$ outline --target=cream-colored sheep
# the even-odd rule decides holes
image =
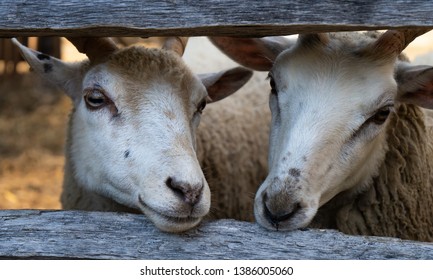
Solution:
[[[74,64],[69,64],[26,48],[15,41],[32,68],[44,78],[62,87],[75,104],[69,121],[64,184],[61,201],[65,209],[143,212],[161,230],[173,232],[183,231],[195,226],[208,214],[210,207],[210,193],[207,181],[212,182],[213,205],[211,212],[217,217],[247,217],[242,212],[246,204],[237,202],[248,193],[239,189],[229,190],[243,185],[238,182],[251,182],[256,188],[261,180],[246,177],[264,178],[266,163],[267,132],[265,128],[261,136],[251,135],[246,131],[253,129],[253,125],[239,126],[245,119],[250,120],[260,114],[257,107],[243,108],[230,103],[209,104],[205,111],[209,116],[203,119],[202,128],[196,139],[196,130],[206,103],[220,100],[236,91],[251,77],[251,71],[239,67],[217,73],[198,76],[193,74],[179,56],[183,54],[185,40],[173,38],[167,41],[163,49],[148,49],[138,46],[120,49],[107,39],[70,39],[79,50],[86,53],[90,61]],[[206,175],[205,179],[196,156],[196,141],[199,150],[198,154]],[[250,165],[261,166],[256,173],[251,173]],[[251,210],[254,190],[249,190],[249,197]],[[225,202],[220,202],[227,192],[230,199]],[[246,161],[244,154],[251,154]]]
[[[269,174],[257,193],[255,199],[255,216],[258,223],[271,230],[291,230],[308,226],[340,229],[344,233],[387,236],[426,241],[433,241],[433,211],[432,128],[426,126],[423,114],[419,106],[433,109],[433,66],[411,66],[400,53],[415,37],[428,30],[416,30],[390,31],[380,34],[376,32],[358,33],[309,34],[300,36],[296,44],[282,45],[266,39],[256,39],[212,38],[214,43],[243,65],[259,70],[270,70],[269,74],[272,90],[270,101],[272,116],[269,153]]]
[[[267,155],[269,132],[270,114],[268,102],[270,88],[266,78],[266,73],[260,72],[255,72],[249,82],[228,98],[208,105],[202,117],[197,136],[198,144],[197,152],[199,160],[209,184],[211,191],[211,218],[231,218],[240,220],[253,221],[254,217],[253,212],[254,196],[258,188],[267,175]],[[232,61],[214,46],[206,37],[194,37],[189,39],[183,58],[186,64],[196,73],[217,72],[227,68],[239,66],[236,62]]]

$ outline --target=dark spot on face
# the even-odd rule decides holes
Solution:
[[[289,174],[295,178],[298,178],[300,175],[301,171],[299,169],[295,168],[291,168],[290,170],[289,168]]]
[[[330,172],[333,168],[333,164],[332,163],[328,166],[327,171],[328,172]]]
[[[50,60],[50,56],[49,56],[45,54],[41,53],[37,55],[37,58],[40,60]]]
[[[46,73],[52,72],[53,68],[53,65],[48,63],[44,63],[46,64],[43,64],[45,74]]]
[[[130,154],[130,151],[128,150],[127,149],[124,153],[124,158],[128,158]]]
[[[302,159],[305,163],[307,161],[307,157],[305,156],[303,156]]]
[[[283,162],[287,161],[287,157],[285,155],[282,159]]]

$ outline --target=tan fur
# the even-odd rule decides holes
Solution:
[[[266,177],[267,173],[267,154],[270,114],[267,103],[268,95],[262,92],[243,90],[217,103],[208,105],[205,110],[198,131],[197,151],[199,160],[211,190],[211,218],[230,218],[249,221],[254,221],[253,210],[254,196],[257,189]],[[254,89],[253,85],[258,82],[264,82],[255,80],[246,85],[247,89]]]
[[[176,89],[185,103],[189,101],[187,94],[188,92],[189,83],[193,78],[193,74],[178,55],[170,51],[159,49],[150,49],[140,46],[134,46],[120,50],[109,57],[108,64],[112,71],[117,72],[123,77],[124,81],[130,82],[127,92],[132,93],[125,97],[127,103],[133,105],[138,103],[133,101],[136,96],[135,91],[138,83],[141,86],[146,86],[146,80],[160,80],[162,84],[164,82],[170,84],[178,84],[174,81],[181,81],[181,87]],[[135,112],[141,108],[135,108]],[[164,81],[163,78],[168,80]]]

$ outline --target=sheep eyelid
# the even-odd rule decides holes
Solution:
[[[277,91],[275,82],[273,77],[271,73],[269,73],[267,77],[268,80],[269,78],[269,81],[271,89],[271,94],[273,95],[277,95],[278,93]]]
[[[206,106],[207,102],[206,103],[206,99],[203,99],[198,103],[196,113],[197,113],[201,114]]]
[[[376,125],[380,125],[384,123],[386,121],[390,114],[393,110],[394,107],[393,104],[390,104],[383,106],[372,114],[366,121],[366,123],[370,123],[372,122],[376,124]]]
[[[96,110],[104,107],[112,102],[106,95],[101,88],[89,88],[84,90],[84,98],[86,105],[87,108],[91,110]]]
[[[354,139],[360,135],[362,135],[364,130],[372,125],[376,127],[379,127],[385,123],[393,109],[394,109],[393,104],[387,104],[389,105],[382,106],[382,107],[371,114],[369,116],[357,130],[353,132],[352,137],[351,135],[350,139]],[[378,123],[374,119],[377,114],[385,110],[389,110],[386,116],[382,116],[383,120],[382,117]]]

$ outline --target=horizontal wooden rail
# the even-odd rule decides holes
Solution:
[[[283,35],[309,32],[401,28],[420,26],[433,26],[433,2],[429,0],[415,0],[409,1],[393,0],[371,1],[346,1],[330,0],[326,1],[306,0],[250,0],[246,1],[232,0],[148,0],[144,1],[128,0],[69,0],[1,0],[0,5],[0,37],[23,36],[143,36],[171,36],[175,35],[196,36],[208,35],[221,36],[250,36]]]
[[[222,220],[203,223],[197,228],[181,234],[171,234],[160,232],[142,215],[118,213],[67,211],[13,210],[0,211],[0,259],[433,259],[433,244],[378,237],[348,236],[336,231],[311,229],[288,232],[273,232],[266,230],[255,224],[230,220]]]

